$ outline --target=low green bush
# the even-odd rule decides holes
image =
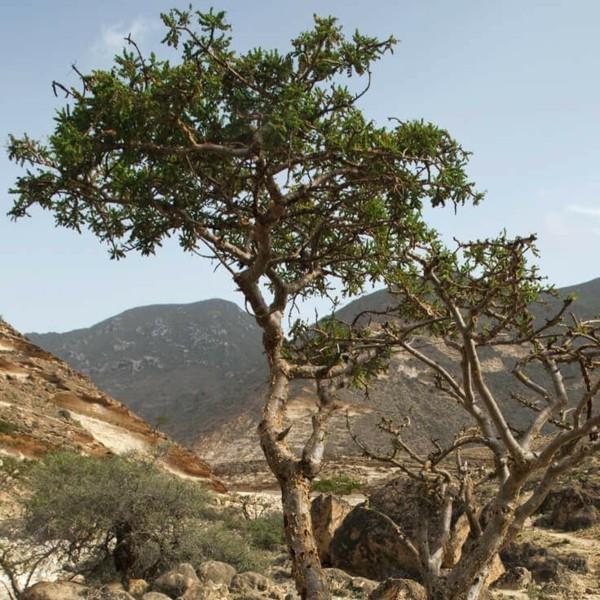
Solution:
[[[275,551],[281,548],[285,542],[283,520],[283,516],[281,512],[271,512],[260,517],[244,521],[244,530],[252,545],[258,548],[269,551]]]
[[[211,500],[211,494],[200,484],[178,478],[157,468],[153,463],[140,459],[117,457],[99,459],[70,453],[52,454],[30,468],[25,480],[29,489],[25,507],[25,531],[34,543],[56,540],[65,540],[57,560],[70,563],[74,572],[84,573],[89,580],[104,581],[118,577],[152,579],[180,562],[190,562],[196,566],[209,559],[227,562],[240,570],[264,571],[283,542],[282,514],[271,514],[250,520],[244,518],[240,510],[218,510]]]
[[[264,572],[269,562],[269,556],[264,552],[257,551],[248,537],[243,531],[232,529],[223,522],[217,521],[202,529],[197,539],[200,546],[200,560],[210,559],[225,562],[235,567],[239,572],[250,571]]]
[[[314,481],[312,486],[314,491],[322,493],[327,493],[339,495],[347,495],[364,488],[365,486],[361,481],[353,479],[344,473],[330,478],[323,478]]]
[[[178,479],[160,470],[148,462],[115,457],[100,459],[68,453],[58,453],[47,457],[32,468],[27,478],[30,494],[25,506],[26,531],[39,541],[62,539],[68,543],[68,559],[83,570],[91,573],[105,571],[111,564],[115,571],[129,577],[151,577],[178,562],[194,559],[193,522],[200,520],[207,511],[209,496],[205,488],[197,483]]]

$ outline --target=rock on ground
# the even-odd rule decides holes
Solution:
[[[330,547],[331,565],[358,576],[379,580],[383,580],[389,577],[400,577],[408,575],[417,575],[418,567],[415,560],[398,537],[394,527],[383,515],[358,505],[349,513],[335,533]]]
[[[182,563],[156,579],[153,586],[155,590],[173,597],[177,597],[185,593],[192,584],[200,582],[193,566],[189,563]]]
[[[323,565],[331,565],[330,549],[330,545],[336,531],[352,509],[351,505],[348,502],[333,495],[327,495],[321,494],[312,501],[311,508],[311,517],[315,539],[319,556]]]
[[[198,570],[198,576],[204,581],[208,581],[219,584],[223,584],[228,587],[237,572],[234,567],[226,563],[219,561],[210,560],[201,564]]]
[[[427,600],[427,595],[423,586],[411,579],[405,579],[391,578],[381,583],[371,594],[368,600]]]
[[[328,568],[324,570],[332,595],[337,598],[349,598],[353,599],[368,598],[369,594],[378,586],[378,582],[362,577],[355,577],[342,570],[334,568]]]
[[[248,571],[235,575],[231,582],[230,591],[245,600],[258,600],[263,599],[284,600],[286,597],[286,591],[268,578],[258,573]]]
[[[550,493],[538,511],[546,514],[540,521],[541,524],[566,531],[574,531],[579,529],[588,528],[600,523],[600,493],[591,487],[575,485],[568,487],[561,488]]]
[[[178,600],[228,600],[230,597],[229,591],[226,584],[201,581],[192,584]]]

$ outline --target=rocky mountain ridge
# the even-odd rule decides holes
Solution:
[[[190,442],[237,415],[238,406],[254,401],[266,380],[266,367],[260,342],[260,331],[253,318],[231,302],[214,299],[183,305],[155,305],[131,309],[88,328],[65,333],[29,334],[30,339],[64,359],[73,367],[89,376],[99,387],[126,404],[145,419],[181,441]]]
[[[31,338],[88,375],[99,385],[152,422],[169,419],[160,426],[178,439],[193,443],[195,449],[212,463],[237,463],[263,459],[255,433],[266,383],[266,366],[260,342],[260,332],[252,317],[232,303],[220,300],[210,300],[187,305],[154,306],[132,309],[87,329],[61,334],[31,334]],[[367,397],[357,392],[346,393],[342,398],[344,406],[332,420],[328,448],[329,456],[338,458],[358,453],[345,427],[347,413],[358,432],[369,440],[378,441],[376,426],[381,414],[399,420],[409,415],[412,425],[407,435],[414,443],[428,446],[430,438],[442,441],[469,421],[451,401],[440,403],[429,372],[415,359],[398,353],[393,356],[390,368],[372,387]],[[513,349],[507,347],[484,353],[483,368],[516,428],[531,416],[529,411],[511,399],[511,392],[516,384],[509,373],[517,357]],[[310,415],[315,409],[315,392],[310,382],[293,384],[287,414],[292,429],[288,438],[293,446],[300,447],[309,434]],[[584,319],[600,313],[600,278],[580,285],[560,289],[557,298],[548,297],[538,311],[541,318],[559,304],[567,294],[578,294],[574,309]],[[363,310],[384,310],[392,300],[387,291],[378,291],[351,302],[339,311],[338,316],[349,320]],[[445,347],[431,347],[432,341],[422,340],[448,369],[456,363],[451,350]]]
[[[0,455],[31,459],[39,458],[48,452],[69,450],[83,454],[98,456],[136,452],[156,457],[165,468],[181,476],[207,481],[215,490],[224,491],[224,486],[212,474],[208,464],[152,427],[126,407],[95,387],[90,380],[74,370],[60,359],[35,345],[5,322],[0,320]]]

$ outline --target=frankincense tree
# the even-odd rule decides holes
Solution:
[[[46,144],[26,136],[9,138],[9,156],[28,169],[12,190],[17,198],[9,214],[20,219],[35,205],[54,213],[57,225],[78,230],[88,229],[109,246],[112,257],[121,258],[131,251],[151,256],[167,237],[177,237],[184,252],[204,253],[230,273],[263,331],[263,343],[270,370],[270,388],[258,430],[267,462],[281,485],[286,534],[298,589],[302,598],[327,598],[328,593],[313,539],[309,511],[310,482],[318,472],[322,457],[327,419],[334,407],[332,397],[339,380],[377,360],[377,350],[367,346],[309,363],[285,351],[284,314],[297,299],[326,295],[333,285],[347,296],[361,291],[367,281],[378,281],[392,257],[400,258],[426,232],[420,217],[424,203],[436,206],[477,202],[480,198],[465,173],[468,155],[447,132],[429,123],[392,121],[390,126],[381,126],[366,118],[358,103],[369,87],[372,65],[394,47],[394,38],[382,40],[357,33],[347,38],[333,18],[315,18],[314,28],[293,39],[287,52],[257,48],[238,54],[233,48],[223,12],[200,13],[190,9],[161,15],[166,27],[165,43],[180,53],[179,61],[161,60],[155,54],[145,55],[130,37],[128,50],[116,58],[112,69],[78,73],[79,85],[67,88],[55,82],[54,89],[67,95],[66,106],[57,114],[55,130]],[[299,458],[288,447],[284,423],[289,381],[295,378],[318,379],[320,411],[313,421],[313,432]],[[348,78],[363,84],[363,90],[354,94],[345,83]]]
[[[396,300],[390,308],[388,320],[381,325],[378,341],[417,359],[430,373],[438,402],[456,404],[471,423],[455,433],[453,440],[445,446],[432,439],[429,453],[408,442],[406,422],[399,425],[384,419],[379,428],[390,441],[389,450],[374,449],[352,434],[367,455],[389,462],[405,476],[418,500],[416,526],[409,536],[400,527],[396,530],[418,567],[429,598],[437,600],[475,600],[482,596],[496,554],[522,529],[526,520],[537,510],[558,478],[600,450],[600,319],[583,321],[574,316],[564,317],[573,299],[567,298],[553,314],[541,309],[540,300],[551,291],[527,258],[535,252],[534,237],[510,239],[503,235],[496,239],[457,244],[452,251],[435,240],[426,244],[418,243],[404,255],[401,265],[391,263],[385,277]],[[513,400],[529,408],[531,418],[515,422],[506,396],[510,391],[493,384],[483,364],[486,351],[505,348],[512,358]],[[457,535],[457,514],[466,515],[469,534],[461,549],[460,559],[453,565],[444,564],[446,548]],[[468,448],[478,450],[481,461],[470,461],[464,455]],[[439,347],[444,348],[453,359],[440,360]]]

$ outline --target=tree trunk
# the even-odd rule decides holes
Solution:
[[[113,560],[116,571],[121,575],[124,580],[128,579],[132,576],[132,572],[136,559],[130,540],[131,526],[127,523],[119,523],[115,530],[115,547],[113,551]]]
[[[289,479],[281,481],[283,514],[286,538],[292,562],[292,575],[295,580],[298,593],[303,600],[326,600],[330,598],[327,582],[322,569],[313,533],[310,509],[310,481],[299,472],[295,472]]]
[[[304,470],[302,461],[293,454],[285,440],[288,431],[284,428],[283,415],[288,393],[288,380],[284,372],[273,361],[270,394],[263,411],[263,418],[259,426],[261,446],[271,470],[278,480],[282,493],[282,507],[287,545],[292,563],[292,575],[295,581],[297,590],[302,600],[328,600],[330,596],[327,583],[320,562],[313,532],[310,511],[310,493],[311,479]]]
[[[439,600],[479,600],[486,588],[486,584],[494,559],[506,541],[510,526],[514,519],[515,511],[515,502],[523,483],[523,475],[514,473],[506,482],[493,504],[490,517],[481,536],[474,540],[469,538],[463,547],[461,558],[446,578],[446,595],[440,595]]]
[[[427,598],[430,600],[480,600],[487,588],[485,584],[489,574],[492,560],[488,564],[482,567],[476,574],[474,580],[458,588],[450,586],[447,577],[442,577],[434,579],[430,579],[425,582],[425,586],[427,591]]]

